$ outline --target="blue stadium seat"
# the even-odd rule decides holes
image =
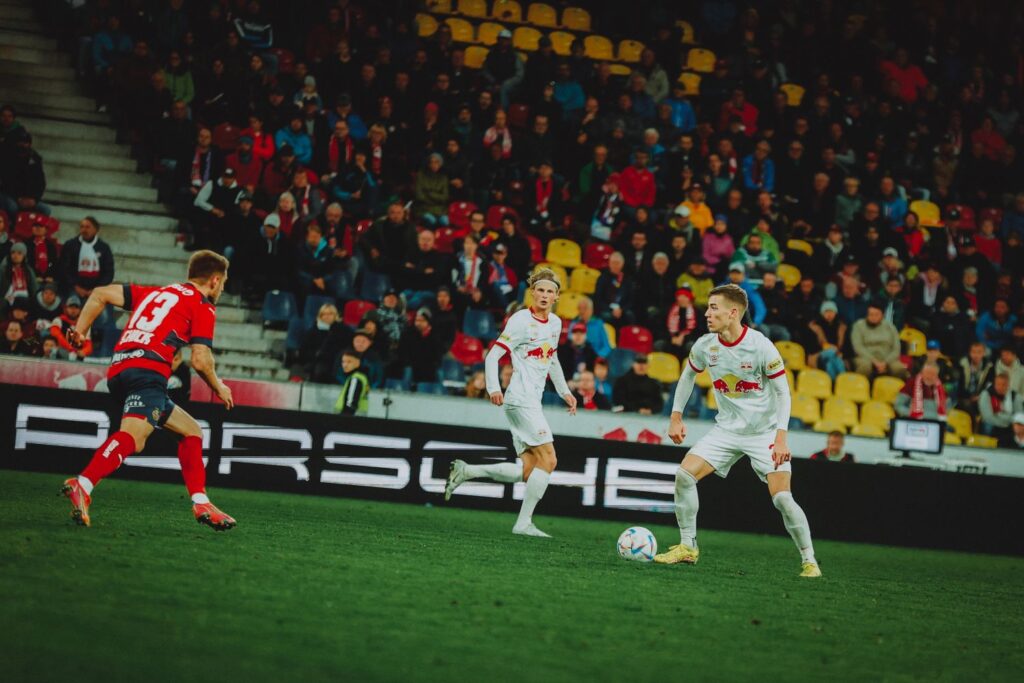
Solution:
[[[460,385],[465,384],[467,378],[464,366],[453,358],[444,358],[442,361],[441,370],[442,382],[448,382],[459,383]]]
[[[420,393],[440,395],[446,395],[447,393],[443,384],[436,382],[419,382],[416,386],[416,392]]]
[[[463,333],[482,340],[488,342],[492,341],[498,337],[499,332],[493,316],[488,310],[468,309],[465,312],[463,326]]]
[[[635,353],[628,349],[616,348],[611,351],[608,358],[609,368],[609,375],[614,379],[616,379],[630,370]]]
[[[556,392],[549,390],[545,390],[542,396],[542,405],[555,407],[564,405],[564,401]]]
[[[329,304],[336,305],[336,301],[333,297],[320,295],[311,295],[306,298],[303,309],[302,321],[304,330],[309,330],[315,327],[319,309],[324,305]]]
[[[296,317],[289,320],[287,324],[287,331],[285,343],[286,350],[291,351],[298,351],[301,347],[303,339],[308,328],[305,325],[303,318]]]
[[[410,391],[410,384],[406,379],[392,378],[387,378],[384,383],[384,388],[387,390]]]
[[[295,298],[291,292],[278,290],[271,290],[266,293],[262,309],[262,317],[265,325],[282,325],[288,323],[297,313],[297,306]]]
[[[360,298],[378,304],[381,300],[385,292],[392,286],[389,277],[385,274],[375,273],[368,269],[363,272],[363,280],[360,293]]]

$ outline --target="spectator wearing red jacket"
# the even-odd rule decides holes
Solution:
[[[632,166],[628,167],[620,174],[619,183],[619,189],[625,205],[633,209],[642,206],[650,207],[655,205],[656,195],[656,185],[654,176],[647,167],[649,156],[647,151],[639,149],[634,152],[634,162]]]
[[[235,151],[228,156],[225,163],[226,167],[234,170],[236,180],[241,187],[253,195],[259,184],[263,169],[264,163],[262,159],[256,155],[253,148],[254,140],[251,135],[244,134],[240,136],[238,146]]]
[[[258,113],[253,113],[248,117],[249,127],[241,131],[241,135],[250,137],[253,141],[252,146],[254,155],[264,163],[267,163],[274,158],[275,146],[273,135],[264,131],[264,121],[262,116]]]
[[[739,117],[742,126],[741,130],[747,138],[753,137],[758,130],[759,110],[752,104],[746,101],[745,93],[742,88],[735,88],[730,99],[722,105],[720,113],[718,131],[725,131],[729,128],[732,117]]]
[[[82,301],[76,294],[71,294],[64,303],[64,311],[53,323],[50,329],[50,335],[67,354],[73,360],[77,358],[84,358],[92,354],[93,348],[91,339],[85,338],[81,346],[77,348],[71,344],[66,335],[75,325],[81,312]]]
[[[901,47],[896,50],[893,60],[883,60],[880,65],[880,71],[886,78],[894,80],[898,83],[899,89],[898,94],[903,101],[909,104],[916,102],[921,91],[928,85],[929,81],[921,69],[916,65],[909,63],[909,58],[907,50]]]

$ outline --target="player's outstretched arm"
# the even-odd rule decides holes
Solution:
[[[485,358],[485,370],[486,386],[491,402],[497,406],[501,406],[503,402],[503,395],[501,391],[499,373],[499,365],[500,359],[506,354],[506,349],[503,345],[495,344],[489,351]]]
[[[773,451],[773,458],[776,468],[791,459],[791,453],[788,443],[788,431],[791,413],[791,395],[787,376],[783,370],[782,374],[769,380],[770,386],[775,395],[777,403],[777,431]]]
[[[192,344],[191,366],[229,410],[234,406],[231,389],[217,376],[212,351],[209,347],[203,344]]]
[[[684,367],[683,371],[677,385],[673,400],[673,404],[668,433],[669,438],[677,445],[682,443],[685,438],[686,431],[683,419],[683,412],[693,390],[697,375],[688,361]]]
[[[125,303],[124,292],[124,285],[118,284],[110,284],[94,288],[83,307],[75,326],[68,334],[68,341],[77,348],[81,347],[86,336],[92,325],[108,304],[123,307]]]

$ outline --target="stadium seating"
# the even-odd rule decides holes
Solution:
[[[915,200],[909,204],[909,210],[917,215],[921,226],[926,227],[938,227],[942,226],[941,213],[939,206],[929,201],[923,200]]]
[[[715,393],[713,389],[710,388],[706,390],[705,395],[704,403],[707,408],[712,411],[717,410],[717,399]]]
[[[623,348],[614,348],[608,357],[609,375],[613,378],[617,378],[624,374],[630,370],[636,353],[631,350]]]
[[[457,5],[457,12],[466,16],[482,18],[487,16],[487,4],[486,0],[458,0]]]
[[[411,389],[411,385],[410,381],[404,378],[387,378],[384,384],[384,388],[388,390],[408,392]]]
[[[786,341],[780,341],[775,344],[782,358],[786,368],[793,371],[798,371],[803,370],[806,366],[806,356],[804,348],[798,342]]]
[[[486,46],[494,46],[497,42],[499,33],[505,29],[504,25],[493,22],[483,22],[477,28],[477,42]]]
[[[644,49],[644,44],[638,41],[629,39],[625,39],[619,42],[618,51],[618,60],[627,63],[640,63],[641,54]]]
[[[562,23],[564,27],[570,30],[587,33],[591,31],[592,22],[590,13],[585,9],[578,7],[567,7],[563,12],[562,19]]]
[[[484,347],[480,340],[460,332],[456,332],[455,338],[450,349],[451,356],[465,366],[472,366],[483,362],[484,354]]]
[[[837,431],[845,434],[847,431],[846,425],[841,422],[833,420],[823,419],[815,423],[812,428],[814,432],[825,433],[829,433]]]
[[[887,432],[889,428],[890,422],[895,416],[895,412],[891,404],[881,401],[872,400],[865,403],[861,406],[860,424],[875,427]]]
[[[863,375],[857,373],[845,372],[838,375],[835,380],[834,392],[835,396],[860,404],[870,401],[871,397],[870,386],[869,380]]]
[[[324,305],[336,303],[334,297],[324,296],[308,295],[304,303],[302,318],[303,328],[307,330],[313,328],[316,324],[320,308]]]
[[[692,24],[685,20],[680,19],[675,21],[675,26],[680,30],[680,42],[683,44],[696,44],[695,32]]]
[[[613,349],[617,347],[617,331],[612,325],[608,323],[604,323],[604,328],[610,345]]]
[[[609,257],[614,252],[614,248],[608,244],[592,242],[584,248],[583,264],[593,269],[602,270],[607,267]]]
[[[994,437],[978,434],[973,434],[964,441],[967,446],[992,449],[998,447],[998,440]]]
[[[965,411],[958,409],[952,409],[947,416],[947,423],[960,438],[966,439],[972,435],[974,431],[974,421],[971,415]]]
[[[352,300],[345,303],[341,320],[347,325],[353,328],[357,328],[365,314],[378,308],[373,302],[361,300]]]
[[[798,268],[790,264],[783,263],[778,265],[776,272],[779,278],[783,283],[787,291],[792,291],[799,283],[801,279],[801,273]]]
[[[594,293],[597,281],[600,276],[600,271],[584,266],[580,266],[573,269],[570,276],[569,289],[577,293],[590,295]]]
[[[822,407],[822,416],[823,420],[840,422],[848,428],[850,428],[859,423],[857,406],[854,402],[842,397],[834,396],[825,400]]]
[[[703,48],[695,47],[688,52],[685,68],[694,71],[701,73],[712,73],[714,70],[714,66],[717,59],[715,53],[710,50]]]
[[[553,271],[559,282],[563,288],[567,287],[569,280],[568,272],[565,268],[558,264],[544,261],[537,264],[532,270],[532,273],[543,268],[547,268]]]
[[[566,268],[575,268],[581,264],[581,251],[580,247],[576,242],[566,239],[557,238],[550,241],[547,248],[546,255],[546,261],[557,264]]]
[[[917,357],[925,355],[926,351],[927,339],[923,332],[914,328],[909,327],[905,327],[900,332],[900,339],[905,345],[906,353],[913,357]]]
[[[538,43],[542,35],[540,31],[530,26],[519,26],[513,32],[513,44],[516,49],[528,52],[536,51],[539,47]]]
[[[563,31],[553,31],[549,36],[552,42],[552,46],[555,53],[560,56],[566,57],[571,55],[571,47],[576,38],[573,34]]]
[[[879,376],[874,379],[872,386],[872,400],[885,402],[891,405],[895,402],[896,397],[900,392],[905,384],[904,380],[890,376]]]
[[[787,105],[791,107],[797,107],[801,106],[805,92],[805,90],[802,86],[792,83],[786,83],[780,86],[780,90],[786,95]]]
[[[614,48],[612,43],[608,38],[598,35],[589,35],[584,38],[584,43],[585,55],[591,59],[598,60],[614,60]]]
[[[508,206],[493,204],[488,209],[486,216],[486,223],[488,227],[495,229],[499,229],[503,218],[506,214],[510,214],[517,219],[517,224],[519,218],[518,214],[514,208]]]
[[[522,5],[515,0],[494,0],[491,11],[491,16],[499,20],[508,22],[521,23],[523,19]]]
[[[453,7],[452,0],[425,0],[425,7],[429,12],[445,14],[451,14]]]
[[[472,24],[466,20],[456,17],[448,17],[445,20],[451,30],[453,41],[461,43],[470,43],[474,42],[474,29]]]
[[[787,249],[800,252],[805,254],[808,256],[813,256],[813,247],[810,242],[800,239],[789,239],[786,245]]]
[[[684,86],[684,91],[685,95],[695,97],[699,95],[701,79],[700,75],[690,72],[683,72],[677,80]]]
[[[946,431],[943,438],[944,444],[949,445],[962,445],[963,443],[962,439],[956,434],[952,432]]]
[[[946,214],[955,209],[960,212],[959,225],[961,229],[975,230],[977,226],[974,211],[970,206],[963,204],[948,204],[946,207]]]
[[[791,416],[802,421],[805,425],[810,426],[815,424],[821,419],[820,404],[819,400],[814,397],[799,393],[793,395],[791,412]]]
[[[416,392],[425,394],[444,395],[447,393],[442,382],[419,382],[416,386]]]
[[[271,290],[265,294],[262,310],[263,325],[274,326],[286,324],[297,315],[297,304],[294,296],[291,291]]]
[[[556,10],[550,5],[543,3],[531,3],[528,8],[527,12],[526,21],[531,24],[543,27],[553,28],[558,26],[558,20]]]
[[[653,335],[647,328],[636,325],[624,326],[619,330],[618,347],[621,348],[631,350],[637,353],[650,354],[653,348]]]
[[[667,384],[675,383],[679,380],[680,374],[680,363],[676,356],[672,354],[661,352],[653,352],[648,355],[648,375],[660,382]]]
[[[570,320],[578,315],[578,308],[580,300],[586,295],[571,291],[562,291],[559,296],[554,313],[561,318]]]
[[[526,131],[529,121],[530,113],[529,106],[523,103],[514,103],[509,107],[508,114],[508,121],[509,125],[513,130]]]
[[[702,389],[710,389],[712,386],[712,380],[707,370],[706,369],[697,374],[695,382],[696,386]],[[683,363],[689,362],[688,359],[684,359]]]
[[[460,362],[453,358],[446,357],[442,360],[441,369],[441,379],[444,384],[453,388],[462,388],[466,381],[466,369]]]
[[[451,227],[442,227],[435,230],[435,249],[441,253],[451,254],[455,252],[456,233],[456,229]]]
[[[276,47],[268,51],[275,56],[278,62],[277,67],[279,73],[286,74],[290,74],[294,71],[295,61],[295,56],[291,51],[284,48]]]
[[[474,309],[468,308],[465,312],[463,322],[463,327],[462,331],[467,335],[478,338],[486,342],[490,342],[497,338],[500,332],[498,328],[493,315],[487,310]]]
[[[991,220],[998,230],[1002,222],[1003,216],[1003,210],[995,207],[989,207],[982,210],[978,216],[979,227],[984,220]]]
[[[478,69],[482,68],[489,52],[488,48],[475,45],[471,45],[466,48],[464,55],[464,62],[466,67],[472,69]]]
[[[610,64],[610,71],[612,75],[617,76],[628,76],[632,73],[632,69],[628,65],[616,63],[612,63],[614,64]]]
[[[391,286],[390,279],[386,274],[376,273],[367,269],[363,271],[362,275],[363,281],[360,294],[361,299],[377,302],[381,300],[384,294]]]
[[[531,263],[537,263],[544,261],[543,244],[540,239],[532,235],[525,235],[530,248],[531,254]]]
[[[449,204],[448,211],[449,225],[464,229],[468,228],[470,224],[470,215],[478,209],[475,203],[464,201],[457,201]]]
[[[825,371],[808,368],[801,371],[797,376],[797,392],[820,399],[826,399],[832,397],[832,379]]]
[[[415,16],[414,22],[416,27],[417,35],[422,38],[428,38],[436,33],[439,26],[437,19],[430,15],[424,13],[420,13]]]
[[[213,144],[219,149],[226,154],[234,151],[238,145],[238,141],[241,135],[241,130],[229,122],[225,122],[220,124],[213,129]]]
[[[874,438],[883,438],[886,436],[886,432],[875,425],[864,424],[862,423],[853,426],[850,433],[855,436]]]

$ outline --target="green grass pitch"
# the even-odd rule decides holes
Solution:
[[[788,537],[702,532],[703,555],[696,567],[663,567],[620,561],[613,544],[626,523],[538,516],[555,540],[525,539],[511,536],[512,514],[230,490],[213,491],[214,500],[240,521],[237,530],[218,534],[193,522],[183,487],[112,479],[97,487],[90,530],[72,526],[57,476],[0,471],[0,658],[7,681],[746,681],[975,681],[1014,680],[1024,669],[1024,559],[822,542],[817,546],[825,577],[817,582],[798,579],[798,557]],[[675,529],[667,525],[652,528],[663,547],[674,540]]]

